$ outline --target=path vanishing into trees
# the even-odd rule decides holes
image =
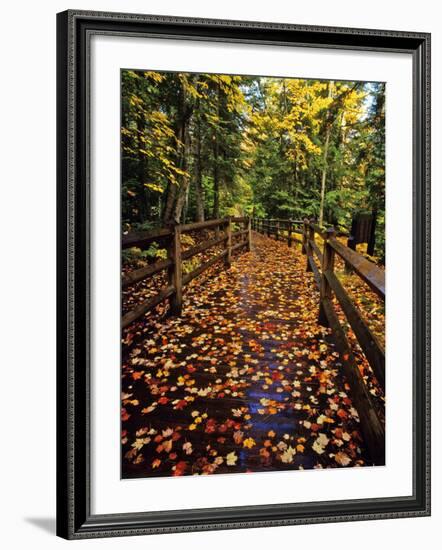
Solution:
[[[317,323],[320,295],[313,273],[306,271],[306,257],[299,248],[253,231],[251,250],[233,258],[230,268],[220,269],[215,265],[189,283],[183,295],[181,316],[152,317],[144,321],[144,329],[123,354],[122,383],[122,436],[124,477],[140,477],[336,467],[374,464],[365,442],[360,420],[343,363],[343,355],[331,330]],[[364,379],[369,393],[382,401],[382,392],[360,348],[356,346],[353,351],[357,360],[359,373]]]

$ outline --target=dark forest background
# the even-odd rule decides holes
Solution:
[[[227,216],[252,215],[258,217],[301,219],[307,217],[316,219],[320,225],[333,225],[349,231],[352,217],[359,212],[373,212],[377,215],[376,251],[382,257],[384,248],[385,156],[385,86],[381,83],[347,82],[298,79],[123,70],[121,74],[122,98],[122,231],[144,230],[173,223],[183,223]]]

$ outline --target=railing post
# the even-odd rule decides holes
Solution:
[[[306,246],[307,262],[306,271],[311,273],[312,269],[310,261],[311,260],[309,259],[313,257],[313,248],[311,244],[311,243],[315,241],[315,231],[313,226],[313,222],[311,219],[307,227],[307,237]]]
[[[347,241],[347,247],[355,251],[356,251],[356,247],[354,244],[354,237],[350,235]],[[354,271],[353,270],[350,264],[345,260],[344,261],[344,270],[346,274],[350,274]]]
[[[292,235],[293,223],[291,219],[288,222],[288,247],[291,247],[292,245]]]
[[[178,224],[173,227],[173,233],[168,250],[168,256],[173,262],[169,272],[169,285],[174,286],[174,292],[171,297],[170,302],[170,311],[172,315],[181,315],[182,311],[182,270],[181,247],[181,243],[180,239],[181,235],[181,228]]]
[[[266,221],[267,223],[267,235],[270,239],[271,233],[271,227],[270,220],[268,217]]]
[[[302,224],[302,252],[303,254],[307,254],[307,250],[308,242],[307,243],[308,237],[308,226],[309,222],[307,218],[305,218]]]
[[[247,225],[247,231],[248,229],[247,238],[248,239],[247,246],[247,250],[250,251],[251,249],[251,220],[252,219],[248,218]]]
[[[280,227],[280,223],[279,218],[276,222],[276,232],[275,236],[276,240],[279,240]]]
[[[226,259],[225,263],[227,267],[231,267],[232,247],[232,224],[231,219],[229,216],[227,223],[226,229],[227,243],[227,252]]]
[[[303,223],[303,233],[302,238],[303,236],[302,245],[302,254],[307,254],[308,238],[308,230],[309,220],[304,218]]]
[[[329,240],[334,237],[336,232],[334,228],[328,228],[325,233],[324,238],[323,256],[321,270],[320,297],[320,306],[319,310],[318,323],[323,326],[329,326],[329,324],[325,311],[323,303],[325,299],[331,299],[332,295],[332,290],[325,275],[325,273],[329,270],[333,272],[334,268],[334,263],[335,253],[329,243]]]

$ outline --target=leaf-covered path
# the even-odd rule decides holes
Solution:
[[[139,477],[335,467],[370,464],[361,438],[357,413],[352,404],[329,331],[317,324],[319,298],[310,273],[305,273],[305,258],[297,245],[289,248],[284,244],[254,233],[252,251],[236,257],[230,269],[211,272],[193,281],[186,290],[182,317],[151,320],[148,331],[124,359],[122,378],[123,403],[122,426],[123,477]]]

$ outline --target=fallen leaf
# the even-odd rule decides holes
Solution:
[[[238,458],[234,451],[233,451],[226,455],[226,462],[227,466],[235,466]]]

